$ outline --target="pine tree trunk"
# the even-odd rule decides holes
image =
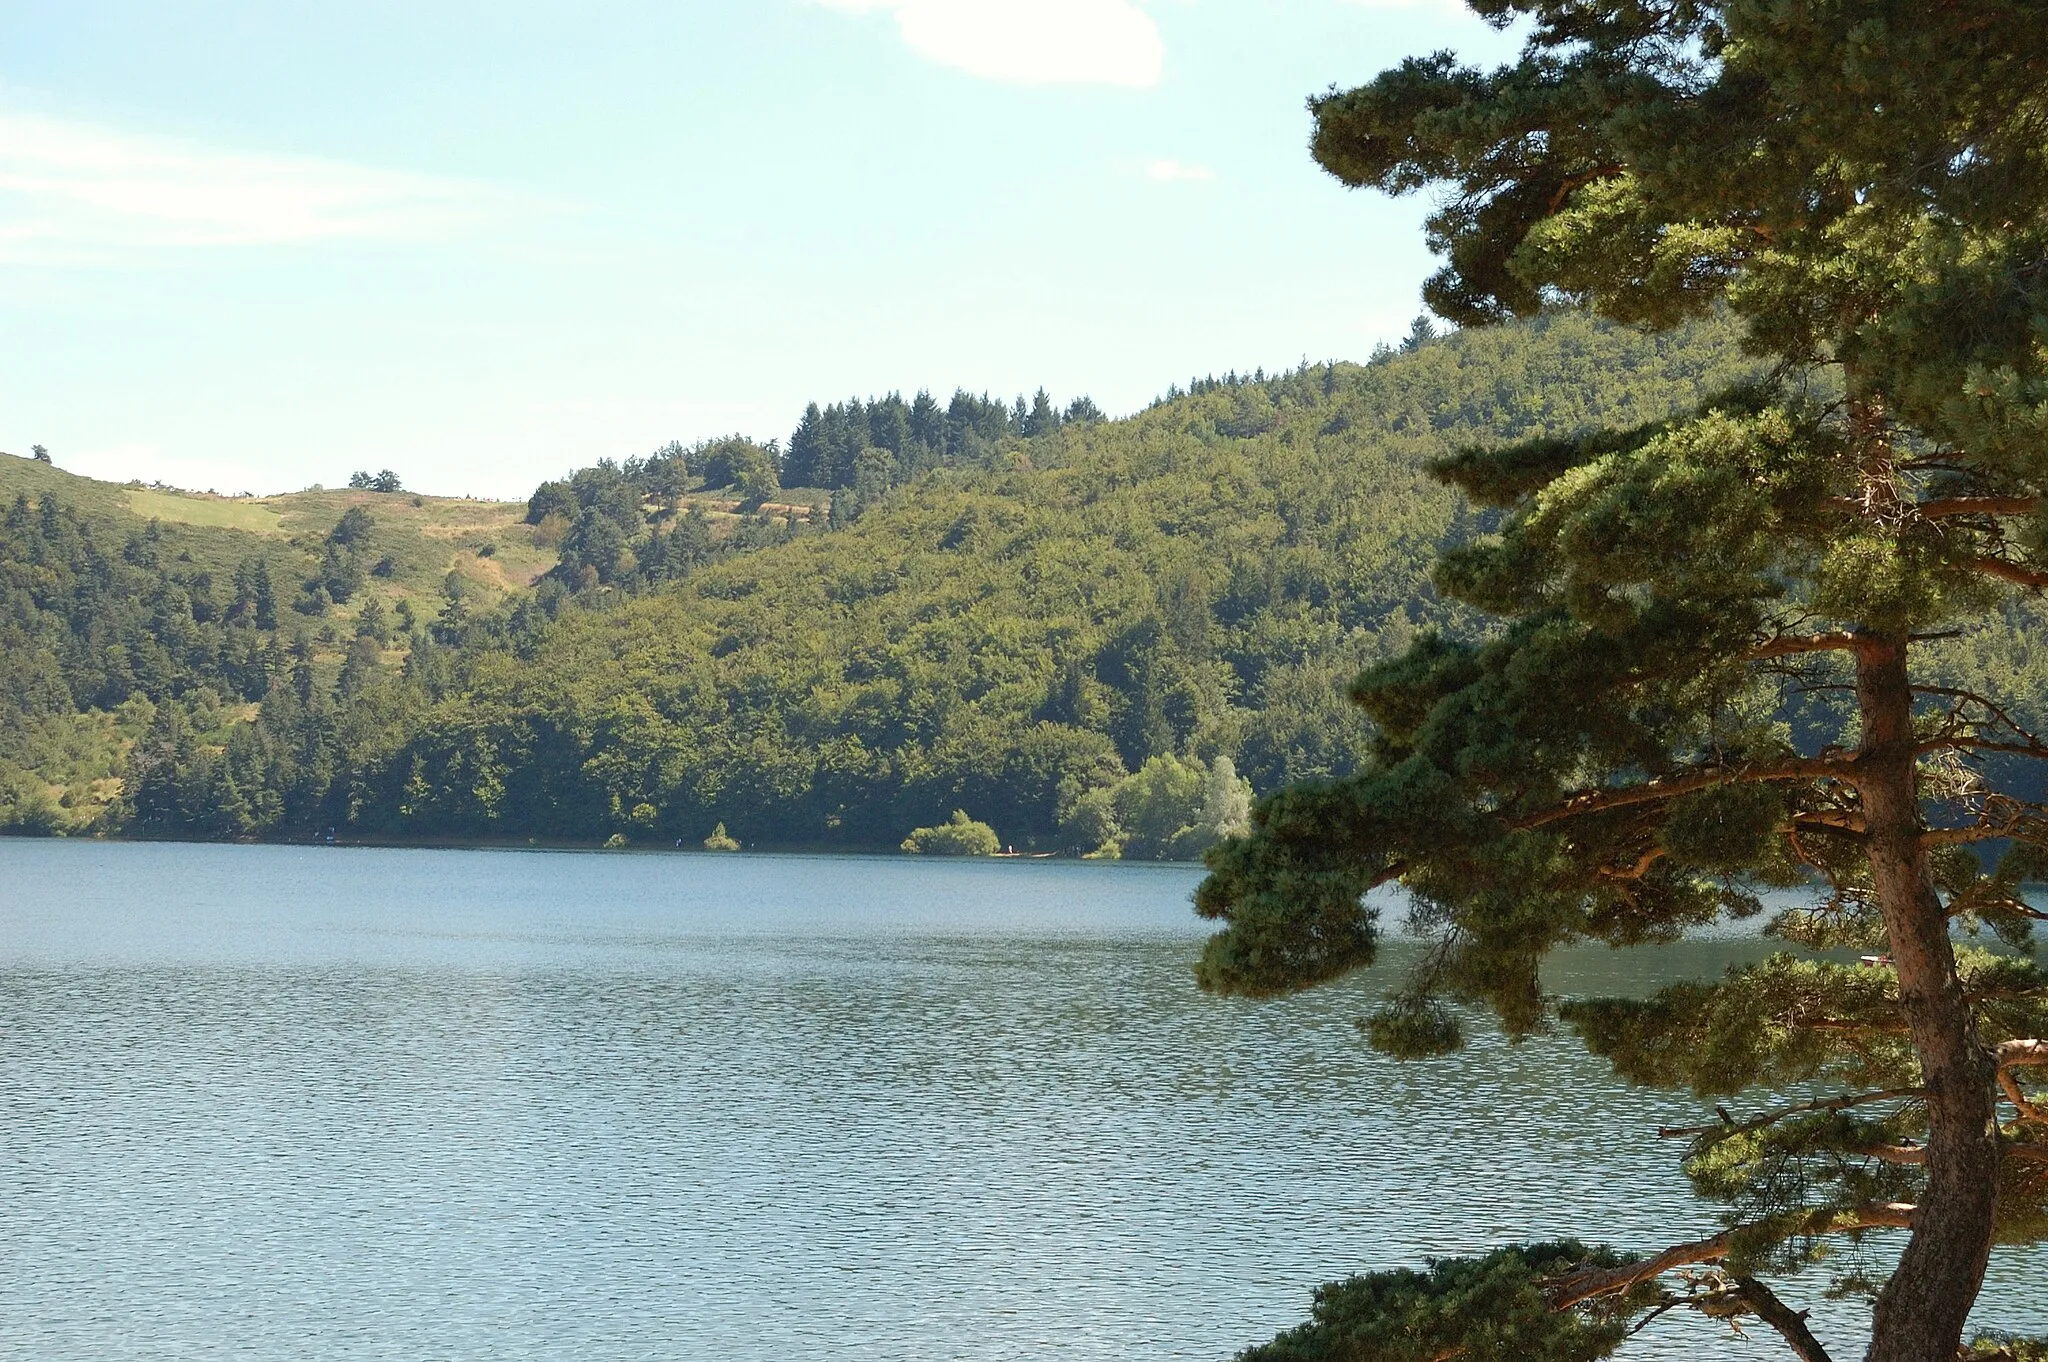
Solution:
[[[1929,1113],[1926,1188],[1899,1266],[1877,1301],[1869,1362],[1952,1362],[1981,1283],[1991,1244],[1999,1148],[1993,1058],[1980,1042],[1956,971],[1946,912],[1933,886],[1921,837],[1923,829],[1916,787],[1916,756],[1905,638],[1870,638],[1857,652],[1856,687],[1864,731],[1854,777],[1862,798],[1867,854],[1898,977],[1901,1006],[1923,1069]]]

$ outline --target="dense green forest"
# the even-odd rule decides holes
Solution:
[[[787,445],[732,437],[576,471],[481,528],[439,528],[422,499],[361,489],[299,511],[300,533],[151,521],[79,478],[18,489],[0,527],[0,824],[14,831],[212,838],[573,841],[700,845],[718,823],[746,845],[888,848],[963,811],[1015,847],[1097,855],[1188,856],[1242,813],[1241,790],[1349,771],[1366,733],[1344,690],[1360,665],[1401,651],[1419,630],[1479,627],[1435,598],[1426,573],[1441,548],[1490,528],[1421,467],[1456,446],[1655,419],[1742,378],[1747,364],[1719,323],[1652,338],[1566,313],[1514,328],[1427,338],[1371,361],[1194,381],[1129,419],[1105,420],[1089,401],[884,398],[808,408]],[[2005,627],[1949,643],[1956,668],[2029,705],[2048,669],[2016,603]]]

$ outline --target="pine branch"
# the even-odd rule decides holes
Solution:
[[[1659,1128],[1658,1135],[1664,1138],[1685,1138],[1715,1132],[1744,1133],[1765,1127],[1792,1116],[1820,1112],[1835,1112],[1870,1103],[1921,1097],[1926,1094],[1923,1088],[1901,1088],[1822,1099],[1777,1109],[1740,1123],[1726,1121],[1713,1125],[1685,1128]]]
[[[1774,638],[1753,647],[1744,654],[1745,661],[1759,661],[1786,656],[1833,651],[1855,651],[1867,645],[1867,641],[1856,634],[1845,632],[1831,632],[1811,635],[1785,635]]]
[[[1969,565],[1986,574],[2030,589],[2039,590],[2048,586],[2048,572],[2030,568],[1993,556],[1980,556],[1970,561]]]
[[[1923,833],[1921,839],[1923,845],[1931,847],[1940,846],[1966,845],[2011,836],[2011,829],[1987,823],[1981,823],[1967,827],[1930,829]]]
[[[1912,689],[1917,694],[1940,696],[1956,700],[1959,704],[1945,719],[1940,732],[1919,745],[1921,752],[1947,749],[2007,753],[2048,760],[2048,745],[1997,702],[1975,691],[1947,686],[1915,685]],[[1969,734],[1968,730],[1974,728],[2002,729],[2018,740],[2011,742]],[[1991,716],[1990,722],[1980,725],[1964,717],[1963,706],[1978,705]]]
[[[1654,846],[1643,853],[1632,866],[1622,868],[1603,866],[1597,869],[1596,874],[1603,879],[1626,882],[1638,881],[1648,874],[1657,861],[1667,854],[1664,847]]]
[[[2048,912],[2034,907],[2017,898],[2010,898],[1998,903],[1998,911],[2033,920],[2048,922]],[[1973,911],[1966,907],[1956,911]]]
[[[2002,1043],[1995,1051],[1998,1084],[2009,1102],[2015,1107],[2022,1119],[2037,1122],[2048,1122],[2048,1113],[2029,1098],[2019,1084],[2014,1069],[2048,1064],[2048,1043],[2037,1039],[2018,1039]]]
[[[1660,1317],[1676,1309],[1688,1308],[1718,1319],[1746,1311],[1778,1332],[1803,1362],[1830,1362],[1828,1354],[1806,1326],[1809,1311],[1793,1311],[1762,1282],[1747,1276],[1729,1277],[1715,1270],[1705,1274],[1710,1289],[1701,1292],[1696,1286],[1686,1295],[1667,1294],[1647,1315],[1629,1329],[1630,1338],[1641,1333]],[[1449,1362],[1446,1357],[1435,1362]]]
[[[2048,746],[2038,742],[2012,743],[1956,737],[1949,737],[1922,744],[1919,750],[1923,752],[1950,749],[2019,755],[2039,759],[2048,759]]]
[[[1910,687],[1916,694],[1937,695],[1979,705],[1991,713],[1998,722],[2014,733],[2032,738],[2033,734],[2016,720],[2006,708],[1983,694],[1966,688],[1919,684]]]
[[[1860,834],[1865,830],[1863,816],[1858,812],[1851,810],[1817,810],[1793,814],[1791,820],[1796,827],[1821,828]]]
[[[1758,1319],[1778,1332],[1802,1362],[1831,1362],[1829,1355],[1807,1326],[1808,1312],[1792,1310],[1763,1283],[1749,1276],[1738,1276],[1733,1279],[1738,1297]]]
[[[1915,508],[1921,519],[1934,519],[1971,515],[1988,515],[2007,516],[2032,514],[2038,507],[2041,499],[2036,496],[1952,496],[1932,499],[1918,503]]]
[[[1656,802],[1726,784],[1745,784],[1824,779],[1850,779],[1854,773],[1853,758],[1793,758],[1750,766],[1701,768],[1678,775],[1663,777],[1632,786],[1584,791],[1567,797],[1556,806],[1512,821],[1510,826],[1519,830],[1531,830],[1576,817]]]
[[[1843,1152],[1858,1154],[1891,1164],[1909,1166],[1924,1165],[1927,1153],[1926,1146],[1919,1144],[1882,1144]]]
[[[2044,831],[2044,811],[2041,805],[2001,795],[1988,796],[1976,823],[1964,827],[1927,829],[1920,835],[1923,846],[1966,845],[1999,838],[2016,837],[2031,832],[2037,836]]]
[[[2039,506],[2039,497],[2032,496],[1965,495],[1933,498],[1916,502],[1897,496],[1894,488],[1886,487],[1892,495],[1880,497],[1829,497],[1823,504],[1836,512],[1863,517],[1878,515],[1889,521],[1911,516],[1923,520],[1934,520],[1967,516],[2014,516],[2031,514]]]
[[[1600,1296],[1623,1291],[1679,1267],[1726,1260],[1740,1233],[1755,1226],[1739,1226],[1704,1239],[1674,1245],[1649,1258],[1614,1268],[1580,1270],[1554,1282],[1546,1294],[1551,1309],[1557,1310]],[[1815,1209],[1798,1221],[1792,1232],[1798,1234],[1848,1233],[1877,1228],[1911,1229],[1916,1207],[1910,1203],[1869,1203],[1851,1210]]]

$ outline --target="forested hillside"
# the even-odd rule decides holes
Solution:
[[[32,460],[0,457],[0,825],[16,831],[116,830],[127,823],[121,796],[132,742],[156,715],[157,702],[175,700],[246,719],[302,658],[338,672],[345,648],[363,628],[399,649],[384,656],[401,660],[408,633],[454,593],[490,609],[526,589],[556,558],[523,522],[520,504],[316,489],[275,498],[229,497],[93,481]]]
[[[0,642],[8,682],[0,738],[0,820],[15,829],[210,837],[700,842],[720,823],[746,845],[891,847],[962,809],[1017,847],[1139,856],[1190,853],[1245,776],[1256,790],[1349,767],[1364,732],[1343,691],[1359,664],[1403,647],[1419,628],[1474,628],[1435,600],[1425,574],[1442,544],[1486,530],[1422,465],[1456,445],[1654,419],[1741,378],[1746,363],[1714,324],[1654,339],[1568,315],[1517,328],[1449,336],[1371,362],[1196,382],[1128,420],[1102,421],[1089,403],[963,406],[886,399],[807,411],[789,448],[734,438],[584,471],[543,487],[475,544],[458,528],[401,571],[404,495],[340,492],[322,533],[145,521],[57,487],[21,490],[0,532]],[[1957,642],[1957,666],[1993,673],[2003,694],[2026,693],[2048,669],[2018,617],[1999,637]],[[486,585],[447,565],[456,547],[476,565],[517,555],[520,569]],[[785,468],[817,490],[782,494]]]

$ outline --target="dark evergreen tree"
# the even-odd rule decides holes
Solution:
[[[781,478],[784,485],[795,487],[821,487],[819,472],[822,459],[822,414],[817,403],[808,404],[796,429],[792,434],[784,457]]]
[[[329,543],[347,549],[356,549],[365,543],[374,524],[373,518],[362,507],[349,507],[326,538]]]
[[[260,556],[254,559],[251,571],[251,617],[256,629],[273,632],[277,627],[276,603],[273,583],[267,558]]]
[[[1670,421],[1476,450],[1439,461],[1438,475],[1504,516],[1501,532],[1444,558],[1437,587],[1505,621],[1482,642],[1432,636],[1361,677],[1352,692],[1378,725],[1374,762],[1353,780],[1297,787],[1259,805],[1253,834],[1214,853],[1198,906],[1229,923],[1203,956],[1206,986],[1257,995],[1314,985],[1372,960],[1377,932],[1361,892],[1399,880],[1440,944],[1371,1022],[1373,1043],[1400,1055],[1439,1053],[1459,1043],[1447,998],[1486,1002],[1519,1035],[1553,1011],[1537,975],[1545,951],[1576,939],[1631,945],[1760,908],[1756,887],[1820,888],[1770,925],[1788,943],[1871,951],[1865,967],[1784,953],[1715,983],[1683,984],[1646,1001],[1570,999],[1561,1017],[1627,1078],[1716,1096],[1813,1083],[1828,1092],[1697,1130],[1686,1169],[1734,1227],[1636,1260],[1552,1244],[1327,1287],[1312,1323],[1248,1357],[1490,1356],[1501,1337],[1532,1339],[1517,1356],[1600,1357],[1618,1344],[1617,1318],[1659,1307],[1663,1273],[1722,1263],[1727,1286],[1680,1302],[1755,1313],[1811,1359],[1815,1344],[1758,1279],[1824,1234],[1909,1231],[1876,1302],[1872,1362],[1952,1359],[1994,1243],[2037,1239],[2048,1225],[2048,1115],[2027,1077],[2048,1055],[2048,978],[2027,958],[1956,949],[1951,922],[1984,922],[2016,942],[2037,916],[2018,890],[2048,867],[2048,813],[1990,763],[2048,751],[2006,706],[1938,677],[1934,642],[2007,608],[2002,592],[2048,586],[2043,413],[2048,404],[2048,155],[2031,113],[2048,95],[2048,31],[2034,5],[1475,0],[1489,19],[1528,23],[1521,61],[1484,73],[1439,53],[1314,100],[1316,158],[1349,184],[1440,195],[1428,229],[1446,264],[1424,292],[1437,313],[1469,329],[1574,300],[1651,327],[1726,306],[1771,376]],[[2011,847],[1988,866],[1970,848]]]
[[[955,392],[947,408],[948,439],[946,451],[949,457],[967,459],[977,458],[984,449],[1014,434],[1009,407],[984,393],[978,397],[962,389]]]
[[[1053,434],[1059,429],[1060,419],[1045,389],[1041,387],[1036,391],[1029,409],[1020,423],[1020,433],[1028,439]]]
[[[576,494],[567,481],[554,480],[541,483],[529,499],[526,520],[528,524],[539,524],[550,515],[558,515],[567,518],[573,517],[580,508]]]
[[[947,440],[945,415],[928,390],[920,389],[911,403],[908,415],[910,436],[912,440],[939,454],[945,451]]]
[[[899,458],[911,442],[910,409],[898,393],[892,392],[882,399],[870,402],[867,409],[868,442],[872,447],[884,450]]]

